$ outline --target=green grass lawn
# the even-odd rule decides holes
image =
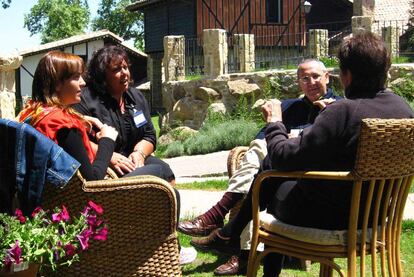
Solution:
[[[153,115],[155,116],[151,116],[151,120],[153,125],[156,132],[157,137],[159,137],[160,133],[159,120],[158,122],[159,118],[159,115]]]
[[[219,255],[212,253],[208,253],[198,252],[196,261],[191,264],[186,265],[182,267],[183,276],[202,277],[209,277],[214,276],[214,269],[218,266],[227,261],[229,256],[223,255]],[[401,255],[404,272],[406,277],[414,276],[414,228],[411,227],[414,226],[413,221],[405,221],[403,226],[410,225],[412,226],[403,230],[401,241]],[[311,265],[311,269],[310,272],[288,269],[283,269],[281,276],[286,277],[292,277],[319,276],[319,264],[316,263]],[[184,246],[190,246],[191,237],[181,234],[179,236],[181,244]],[[336,259],[335,261],[340,264],[340,266],[346,270],[346,259]],[[258,276],[262,276],[262,267],[260,267]],[[370,272],[365,276],[371,276]],[[340,275],[334,274],[335,277]],[[367,265],[371,265],[368,262]],[[242,274],[237,276],[243,276]]]
[[[183,267],[183,276],[202,277],[209,277],[214,276],[214,269],[228,260],[229,256],[225,255],[219,255],[212,253],[207,253],[199,252],[196,261]],[[403,222],[403,231],[401,241],[401,255],[405,276],[414,276],[414,220],[408,220]],[[199,182],[178,185],[177,189],[192,189],[215,190],[225,190],[227,187],[227,180],[213,180],[215,181]],[[283,270],[281,276],[286,277],[293,277],[318,276],[319,272],[319,264],[312,264],[310,272],[288,269]],[[179,233],[179,237],[180,241],[183,246],[190,246],[191,237],[183,234]],[[346,269],[346,259],[338,259],[336,260],[342,268]],[[262,268],[260,268],[258,276],[262,276]],[[411,192],[414,193],[414,186],[411,187]],[[371,276],[369,273],[367,276]]]
[[[226,180],[207,180],[209,181],[197,182],[182,184],[177,184],[176,187],[178,189],[184,189],[201,190],[212,191],[216,190],[220,190],[224,191],[226,190],[228,185],[228,181]]]

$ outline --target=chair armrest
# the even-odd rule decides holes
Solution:
[[[109,271],[115,276],[148,276],[152,273],[158,276],[162,275],[158,272],[166,271],[168,276],[181,276],[179,261],[178,239],[176,231],[177,217],[177,204],[174,190],[169,183],[162,179],[154,176],[141,176],[95,181],[86,181],[77,173],[68,185],[61,189],[49,185],[45,187],[44,200],[44,207],[50,209],[56,206],[65,205],[71,213],[78,215],[90,199],[103,206],[104,212],[103,217],[108,227],[108,240],[95,246],[82,254],[81,262],[73,265],[67,269],[68,273],[59,272],[60,276],[75,276],[74,272],[79,271],[81,276],[103,276]],[[126,258],[129,263],[124,263]]]
[[[291,171],[287,172],[272,170],[262,171],[257,177],[256,180],[260,178],[260,182],[267,178],[273,177],[284,178],[290,178],[315,179],[338,180],[351,181],[356,179],[352,172],[348,171]]]
[[[111,168],[109,166],[107,169],[107,174],[110,178],[111,179],[117,179],[118,177],[117,173]]]
[[[229,179],[239,167],[240,163],[243,158],[245,153],[249,148],[250,147],[244,146],[236,146],[238,147],[234,147],[229,153],[227,160],[227,168]]]

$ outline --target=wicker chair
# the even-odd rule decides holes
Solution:
[[[252,242],[252,250],[261,241],[269,247],[259,256],[255,251],[251,251],[249,261],[248,276],[256,276],[259,262],[268,252],[276,252],[310,260],[321,263],[320,276],[332,276],[334,270],[338,272],[340,276],[357,276],[357,259],[359,255],[359,276],[365,276],[366,272],[367,255],[371,255],[371,276],[377,276],[379,270],[383,276],[399,276],[403,276],[400,260],[400,237],[404,206],[414,174],[414,119],[385,120],[371,119],[365,119],[362,123],[355,167],[351,172],[285,172],[267,171],[259,175],[255,181],[253,195],[253,214],[254,230]],[[268,177],[344,180],[353,181],[353,188],[348,229],[340,231],[334,231],[306,228],[285,224],[266,213],[259,213],[258,204],[259,191],[262,181]],[[334,258],[347,258],[348,269],[346,273],[334,262]],[[365,199],[360,199],[362,186],[368,186],[368,193]],[[369,216],[372,218],[372,228],[368,227]],[[366,202],[364,210],[359,210],[360,204]],[[358,230],[358,219],[362,224]]]
[[[229,153],[227,161],[227,167],[229,179],[235,172],[235,171],[239,169],[241,161],[242,161],[245,154],[249,147],[243,146],[237,146],[232,149]],[[309,272],[311,264],[309,260],[299,259],[299,263],[295,263],[296,261],[289,263],[285,262],[285,268],[299,269],[300,270]],[[229,220],[235,217],[241,208],[242,200],[241,200],[229,211]]]
[[[80,255],[80,262],[75,263],[69,267],[60,267],[55,276],[181,276],[179,261],[178,241],[176,231],[176,221],[177,223],[175,193],[169,184],[163,180],[152,176],[145,176],[98,181],[85,181],[79,173],[62,189],[57,189],[49,185],[45,185],[43,207],[49,209],[63,204],[68,208],[69,212],[78,214],[86,204],[88,200],[93,200],[102,205],[104,209],[104,217],[108,226],[108,237],[106,242],[92,242],[91,247]]]
[[[229,153],[227,161],[227,165],[228,177],[232,177],[236,170],[239,169],[240,164],[244,156],[244,155],[249,148],[250,147],[242,146],[238,146],[234,148],[229,152]],[[237,214],[240,209],[242,201],[239,201],[230,211],[229,216],[229,220],[230,220]]]

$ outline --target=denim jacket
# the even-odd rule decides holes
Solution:
[[[21,208],[26,215],[30,214],[35,207],[41,204],[43,188],[46,182],[58,187],[62,187],[68,183],[81,164],[64,151],[61,147],[29,125],[27,124],[4,119],[0,119],[0,143],[5,151],[4,155],[0,155],[0,188],[1,196],[0,212],[11,212],[11,204],[16,188],[20,196]]]

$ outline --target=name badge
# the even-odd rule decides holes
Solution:
[[[147,122],[147,121],[142,111],[137,111],[135,112],[134,113],[134,122],[137,128],[138,128],[146,124]]]

